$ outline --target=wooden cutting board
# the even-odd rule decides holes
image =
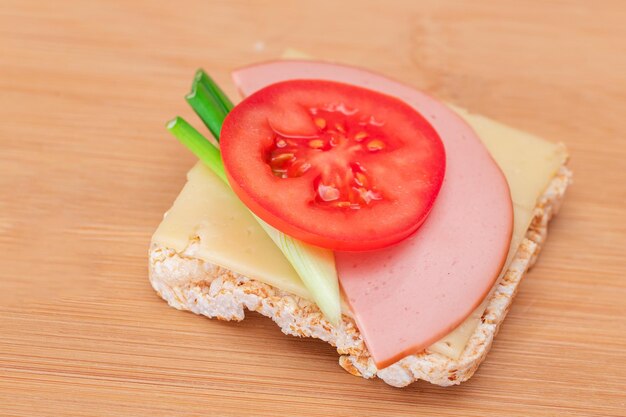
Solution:
[[[409,1],[400,2],[178,1],[162,7],[151,1],[3,1],[0,10],[0,369],[0,416],[119,416],[282,415],[333,416],[460,415],[550,415],[626,416],[626,49],[625,2]],[[421,382],[401,390],[348,375],[338,366],[336,353],[323,342],[285,337],[272,322],[253,314],[241,324],[213,321],[169,308],[152,290],[147,279],[147,250],[150,236],[181,187],[194,158],[165,132],[164,123],[176,113],[195,120],[183,99],[195,69],[202,65],[235,97],[228,71],[238,66],[278,56],[287,47],[295,47],[315,56],[369,67],[416,86],[440,98],[555,141],[567,143],[576,178],[539,261],[525,281],[490,354],[473,379],[459,387],[441,388]]]

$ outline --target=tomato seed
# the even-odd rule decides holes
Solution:
[[[367,177],[363,174],[359,172],[358,172],[356,173],[355,174],[355,181],[357,184],[358,185],[362,187],[367,187],[368,185]]]
[[[324,145],[324,144],[323,140],[319,139],[314,139],[309,142],[309,147],[313,148],[314,149],[321,149]]]
[[[278,155],[271,158],[271,162],[274,164],[278,165],[291,160],[295,158],[293,153],[284,153]]]
[[[302,164],[299,168],[297,172],[298,175],[302,175],[303,174],[311,168],[311,164],[307,162],[307,163]]]
[[[381,150],[385,148],[385,146],[384,142],[378,139],[373,139],[375,140],[372,140],[366,145],[368,150],[373,151],[377,151]]]
[[[298,160],[293,163],[293,164],[289,169],[286,177],[289,178],[293,178],[301,176],[307,171],[311,168],[311,164],[307,162],[303,162],[302,160]]]
[[[327,202],[337,200],[341,194],[337,188],[320,183],[318,186],[318,195],[322,200]]]
[[[314,122],[317,127],[321,129],[324,129],[326,126],[326,120],[322,118],[315,118]]]
[[[366,132],[362,131],[358,133],[354,136],[354,139],[358,142],[360,142],[368,136],[368,135]]]

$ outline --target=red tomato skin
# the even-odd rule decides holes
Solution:
[[[390,246],[405,239],[419,229],[434,205],[445,175],[445,149],[435,130],[419,113],[398,99],[373,91],[336,82],[313,80],[291,80],[271,85],[248,97],[227,116],[222,129],[220,145],[228,180],[233,190],[247,207],[260,218],[285,234],[312,245],[339,251],[368,251]],[[418,130],[428,143],[427,151],[431,153],[429,169],[420,171],[420,175],[427,175],[424,188],[428,190],[415,195],[419,208],[406,215],[392,227],[376,227],[388,217],[393,217],[396,212],[406,211],[407,197],[403,200],[404,207],[396,201],[384,202],[384,210],[375,205],[353,212],[348,209],[329,211],[317,208],[311,216],[294,215],[293,212],[309,212],[310,202],[297,202],[297,192],[287,191],[284,181],[293,181],[274,177],[263,158],[268,146],[249,141],[254,145],[243,147],[238,142],[237,136],[256,129],[241,122],[242,115],[249,111],[255,111],[254,106],[262,105],[268,95],[276,94],[276,90],[294,90],[316,87],[320,84],[331,85],[355,90],[366,99],[372,94],[380,101],[396,110],[416,124]],[[310,185],[314,175],[320,172],[313,169],[302,176],[302,184],[293,187],[301,191]],[[356,222],[350,216],[367,217],[358,212],[372,210],[369,220]],[[285,193],[286,197],[277,199],[271,196],[273,188],[275,194]],[[254,162],[246,153],[253,153],[262,164]],[[311,134],[304,123],[300,128],[305,130],[304,134]],[[263,177],[262,181],[249,179]],[[284,205],[290,205],[289,210],[285,209]]]

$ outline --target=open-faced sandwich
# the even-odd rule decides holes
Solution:
[[[361,69],[328,63],[303,60],[281,60],[253,65],[233,72],[233,80],[244,98],[236,107],[206,73],[198,71],[187,99],[215,139],[208,140],[181,118],[172,119],[167,128],[201,160],[188,173],[186,185],[154,234],[150,249],[150,281],[157,292],[173,307],[224,320],[243,320],[245,308],[272,318],[286,334],[324,339],[338,349],[340,365],[351,374],[368,378],[378,377],[398,388],[421,379],[446,387],[469,379],[485,357],[513,299],[520,280],[535,261],[546,236],[548,222],[557,211],[570,180],[566,148],[440,102],[404,84]]]

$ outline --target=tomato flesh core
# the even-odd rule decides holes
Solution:
[[[300,177],[314,167],[318,173],[313,181],[313,188],[315,193],[314,204],[325,208],[348,209],[356,210],[372,204],[384,198],[382,193],[377,188],[374,180],[363,165],[356,161],[358,153],[373,153],[386,152],[390,150],[386,140],[386,135],[380,128],[385,122],[376,120],[373,116],[366,116],[359,113],[358,109],[350,109],[342,104],[318,108],[312,107],[307,110],[317,130],[314,135],[285,134],[272,127],[275,136],[273,145],[268,152],[267,162],[275,176],[285,179]]]
[[[226,118],[221,131],[220,146],[227,176],[234,191],[256,215],[285,234],[314,245],[336,250],[353,251],[375,250],[398,242],[413,233],[424,221],[431,209],[442,185],[445,169],[445,152],[439,136],[429,123],[411,107],[397,99],[380,93],[346,84],[317,80],[293,80],[270,85],[248,97],[232,110]]]

